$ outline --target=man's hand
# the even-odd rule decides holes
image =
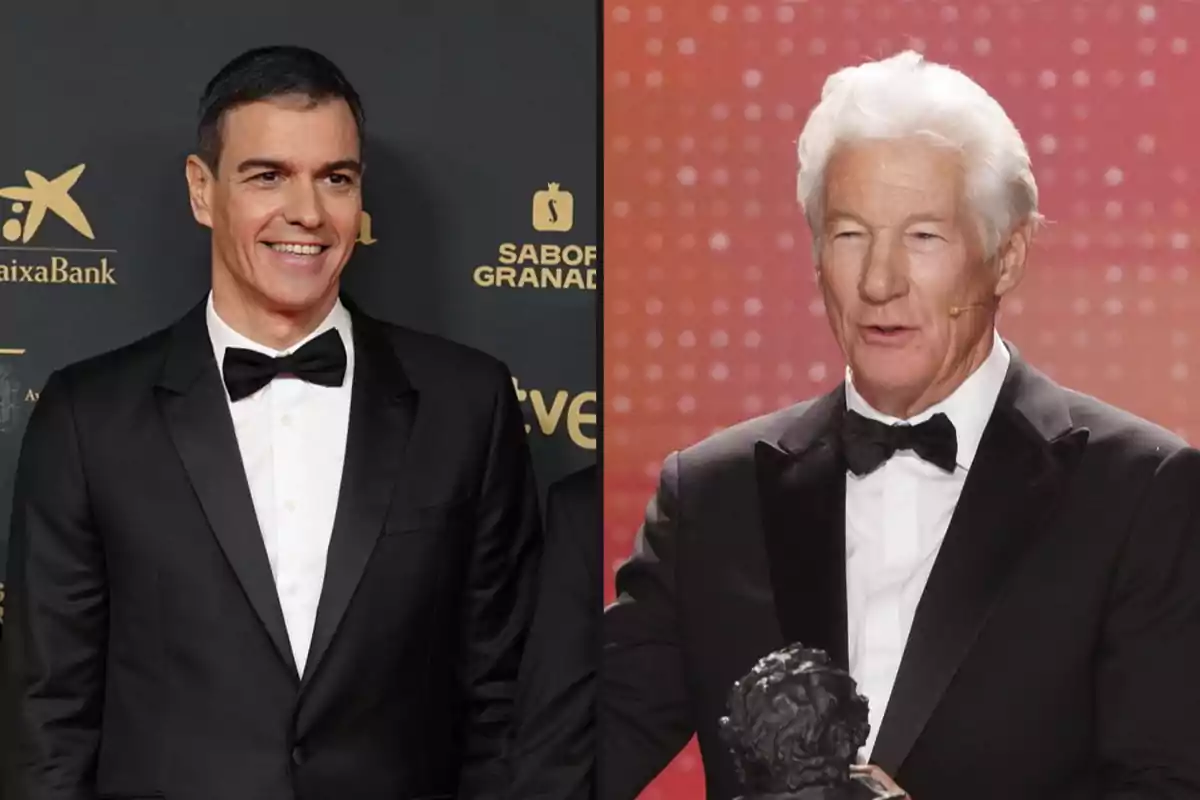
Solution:
[[[894,780],[879,767],[875,765],[869,764],[865,765],[851,765],[851,774],[858,780],[862,781],[874,789],[879,796],[888,800],[911,800],[908,794],[896,784]]]

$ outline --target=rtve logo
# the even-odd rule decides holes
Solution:
[[[587,391],[573,395],[568,391],[544,392],[538,389],[527,389],[521,386],[517,378],[513,377],[512,382],[518,401],[522,404],[529,403],[539,433],[544,436],[553,436],[565,420],[567,436],[578,448],[595,451],[597,444],[595,430],[597,419],[595,408],[597,392]],[[526,433],[533,433],[534,424],[526,423]]]

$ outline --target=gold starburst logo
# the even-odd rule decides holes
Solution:
[[[13,218],[6,221],[0,232],[7,241],[28,243],[37,232],[48,212],[52,212],[86,238],[94,240],[95,236],[89,222],[81,208],[71,196],[70,192],[86,168],[86,164],[79,164],[51,180],[32,170],[24,171],[28,186],[0,187],[0,197],[13,201],[12,212],[19,214],[27,211],[24,220]]]

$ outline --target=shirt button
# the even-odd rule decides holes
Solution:
[[[291,512],[295,511],[295,503],[289,500],[284,503],[284,507],[286,511]]]
[[[280,420],[282,427],[290,427],[291,423],[291,416],[288,414],[284,414]]]
[[[298,766],[303,764],[305,760],[305,754],[301,747],[297,746],[292,749],[291,756],[293,763]]]

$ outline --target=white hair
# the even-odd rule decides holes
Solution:
[[[826,166],[838,145],[849,142],[924,136],[962,151],[965,161],[968,200],[979,218],[985,253],[990,259],[1013,228],[1025,223],[1039,225],[1038,194],[1025,142],[1001,105],[973,80],[951,67],[926,61],[918,52],[906,51],[883,60],[842,69],[826,79],[819,102],[812,111],[799,138],[798,197],[818,248],[820,247]]]

